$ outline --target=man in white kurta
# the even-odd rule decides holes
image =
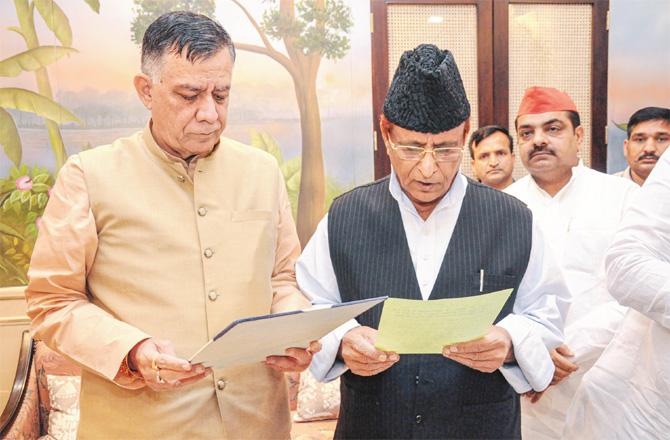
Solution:
[[[670,109],[659,107],[645,107],[635,112],[630,118],[627,125],[627,138],[624,142],[624,154],[629,166],[624,170],[614,175],[628,179],[641,186],[656,165],[660,157],[670,146]]]
[[[524,437],[533,439],[560,438],[563,429],[565,414],[582,376],[593,364],[612,338],[622,320],[625,310],[609,295],[605,281],[604,257],[631,194],[636,190],[636,186],[629,181],[592,170],[580,164],[577,154],[582,140],[582,128],[573,120],[576,109],[568,96],[554,89],[534,87],[528,90],[522,102],[517,121],[520,153],[524,164],[531,174],[521,179],[505,190],[527,204],[533,213],[556,257],[572,295],[572,302],[567,316],[565,330],[566,346],[551,354],[557,363],[557,374],[552,385],[540,396],[522,400],[522,431]]]
[[[666,151],[643,186],[633,197],[606,257],[607,283],[612,296],[629,308],[621,328],[595,365],[585,376],[568,411],[564,439],[667,439],[670,432],[670,154]]]

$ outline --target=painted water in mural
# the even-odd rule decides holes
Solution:
[[[110,142],[141,129],[147,122],[148,114],[135,95],[131,80],[139,69],[139,42],[146,26],[163,11],[188,8],[218,19],[233,37],[238,51],[233,80],[228,126],[224,135],[274,154],[282,167],[302,243],[306,242],[334,196],[358,184],[369,181],[373,175],[370,67],[369,2],[345,0],[306,0],[296,2],[294,10],[283,10],[276,1],[196,0],[164,0],[160,2],[141,0],[21,0],[0,3],[0,143],[3,147],[0,156],[0,286],[23,284],[40,217],[56,174],[69,155]],[[301,159],[305,150],[316,151],[316,162],[304,163]],[[323,25],[329,32],[316,34],[312,31],[315,25]],[[293,23],[289,32],[283,25]],[[316,122],[307,115],[318,115]]]
[[[610,0],[611,17],[610,22],[608,84],[608,152],[607,169],[610,173],[620,171],[627,166],[623,153],[623,142],[626,137],[625,125],[632,114],[639,109],[650,106],[670,108],[670,32],[670,2],[666,0]]]

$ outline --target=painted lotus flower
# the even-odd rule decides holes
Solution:
[[[16,178],[15,184],[17,189],[23,191],[27,191],[32,189],[33,185],[31,178],[28,176],[22,176],[17,179]]]

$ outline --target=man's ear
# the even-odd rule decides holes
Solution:
[[[153,83],[150,77],[143,73],[139,73],[134,77],[133,82],[137,93],[139,98],[147,109],[150,110],[152,109],[152,89]]]
[[[625,139],[623,145],[623,152],[624,156],[628,162],[629,150],[629,140],[627,139]]]
[[[584,130],[582,126],[581,125],[575,129],[575,134],[577,137],[578,152],[582,150],[581,149],[584,137]]]
[[[469,118],[465,121],[464,126],[463,139],[463,143],[464,145],[467,138],[470,131],[470,118]]]

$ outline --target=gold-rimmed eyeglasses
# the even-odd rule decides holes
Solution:
[[[459,147],[439,147],[429,150],[424,147],[405,145],[395,144],[389,137],[388,141],[390,146],[398,155],[402,160],[415,161],[419,161],[428,153],[432,154],[435,161],[442,163],[453,163],[459,161],[463,152],[463,148]]]

